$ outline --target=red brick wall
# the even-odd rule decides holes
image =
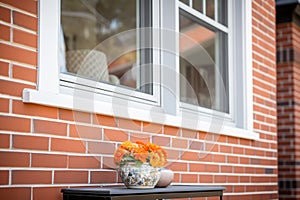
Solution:
[[[126,139],[152,141],[163,146],[167,149],[170,161],[175,161],[169,166],[175,173],[175,183],[222,185],[226,187],[225,199],[277,199],[277,163],[276,88],[275,33],[275,9],[274,1],[253,0],[253,7],[253,75],[254,127],[260,136],[258,140],[251,140],[207,133],[145,122],[137,121],[128,126],[128,120],[107,116],[76,112],[65,109],[22,103],[22,92],[24,88],[36,88],[37,72],[37,26],[38,22],[37,13],[37,0],[0,0],[0,130],[0,195],[2,199],[11,200],[21,199],[26,200],[57,200],[62,199],[61,188],[71,187],[96,186],[107,183],[113,184],[118,183],[119,179],[115,170],[111,169],[112,155],[118,143]],[[213,148],[206,156],[199,152],[203,145]],[[209,138],[217,138],[216,142],[209,143]]]
[[[278,104],[278,154],[279,182],[280,186],[279,193],[281,199],[300,199],[300,193],[299,189],[300,181],[299,169],[300,148],[299,144],[300,132],[300,56],[300,26],[291,21],[277,24],[277,76],[278,84],[277,82],[278,94],[277,98]]]

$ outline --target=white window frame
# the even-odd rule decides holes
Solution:
[[[234,88],[232,88],[232,82],[229,82],[229,93],[228,97],[229,105],[229,113],[224,113],[191,104],[183,102],[180,102],[180,108],[181,108],[187,112],[190,112],[196,114],[200,113],[218,116],[227,122],[227,125],[235,126],[233,114],[234,110],[234,105],[233,101],[234,101],[233,97],[235,93],[234,91],[233,93]],[[231,36],[229,32],[230,27],[227,27],[218,23],[210,18],[192,8],[192,1],[190,1],[190,2],[191,7],[181,2],[179,2],[177,7],[179,8],[178,11],[179,12],[179,9],[180,9],[190,14],[196,19],[199,19],[203,21],[207,22],[215,27],[219,30],[220,30],[227,34],[228,38],[229,41]],[[229,63],[228,64],[229,70],[228,78],[229,80],[233,80],[234,75],[233,74],[233,70],[232,63],[230,66]],[[178,20],[176,26],[177,32],[181,31],[179,29],[179,22]],[[232,61],[231,60],[232,56],[228,56],[228,63]],[[232,46],[228,45],[229,51],[230,52],[231,47]],[[215,12],[215,17],[217,20],[217,12]],[[204,6],[203,8],[204,12],[206,9]],[[228,122],[233,122],[232,124],[228,123]],[[206,1],[203,1],[204,5]],[[179,13],[178,12],[178,17],[180,15]],[[228,44],[230,44],[229,42],[228,40]]]
[[[229,40],[230,45],[228,56],[234,79],[230,81],[230,85],[235,93],[236,96],[230,100],[230,105],[235,105],[233,117],[233,121],[229,123],[221,121],[221,127],[215,127],[212,121],[217,119],[212,117],[209,112],[191,112],[180,103],[179,92],[179,82],[178,78],[171,77],[167,72],[166,67],[162,67],[153,74],[158,78],[154,80],[161,86],[157,89],[156,88],[150,104],[139,92],[132,91],[131,95],[126,97],[126,91],[115,89],[121,94],[116,96],[114,92],[103,93],[101,91],[95,96],[94,91],[81,93],[79,97],[74,98],[72,91],[64,89],[60,84],[60,80],[69,77],[59,72],[59,53],[60,9],[60,0],[39,0],[39,18],[38,85],[37,89],[25,89],[23,92],[23,101],[29,103],[35,103],[50,106],[109,115],[113,116],[157,123],[190,129],[215,133],[250,139],[258,139],[260,134],[253,132],[252,71],[252,37],[252,4],[251,0],[228,0],[230,9],[232,9],[236,12],[228,12],[229,16],[228,23],[230,35]],[[153,15],[158,17],[153,21],[153,27],[162,31],[169,29],[178,30],[179,10],[179,1],[169,0],[153,0],[153,12],[158,12]],[[166,66],[178,73],[179,73],[179,61],[171,55],[167,55],[165,51],[160,51],[159,49],[171,48],[175,53],[178,49],[178,43],[170,47],[166,46],[164,39],[164,34],[160,34],[154,41],[154,46],[159,48],[153,54],[153,61],[155,66]],[[93,102],[91,106],[90,97],[93,97]],[[236,66],[242,66],[238,71]],[[108,89],[114,91],[114,87]]]

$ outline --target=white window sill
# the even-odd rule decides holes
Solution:
[[[55,107],[94,113],[123,118],[128,118],[134,120],[139,120],[154,123],[184,128],[194,130],[224,135],[253,140],[259,139],[259,134],[252,131],[227,125],[224,120],[218,120],[214,119],[209,121],[198,118],[192,117],[185,113],[183,114],[178,114],[175,116],[164,113],[162,109],[153,109],[153,106],[140,108],[133,103],[129,103],[125,106],[121,104],[94,100],[92,104],[90,98],[75,98],[71,95],[62,94],[58,94],[30,89],[25,89],[23,92],[23,102],[28,103],[32,103]]]

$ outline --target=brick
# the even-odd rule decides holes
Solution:
[[[10,27],[0,24],[0,39],[8,41],[10,41]]]
[[[239,158],[236,156],[227,156],[227,162],[229,163],[233,163],[237,164],[239,162]]]
[[[219,172],[219,165],[205,165],[205,172]]]
[[[210,143],[206,142],[205,145],[205,150],[209,152],[219,152],[219,145],[213,142],[214,143]]]
[[[33,153],[32,155],[31,162],[31,166],[34,167],[52,168],[66,168],[68,163],[68,158],[66,155],[48,154],[37,154]]]
[[[3,112],[8,113],[9,111],[9,99],[0,98],[0,112]]]
[[[206,132],[199,132],[198,137],[200,138],[198,139],[205,140],[209,137],[207,135],[209,134]]]
[[[3,21],[9,23],[11,22],[11,10],[8,9],[3,7],[0,7],[0,13],[1,13],[0,17],[0,21]]]
[[[250,163],[250,159],[247,157],[240,157],[239,159],[239,163],[242,164],[249,164]]]
[[[8,78],[9,74],[9,63],[3,62],[0,61],[0,75],[5,76],[7,76]]]
[[[8,185],[9,183],[9,171],[7,170],[1,170],[0,173],[0,185]]]
[[[218,162],[222,163],[226,162],[226,156],[224,155],[213,155],[213,160],[214,162]]]
[[[80,122],[85,123],[91,123],[91,115],[90,113],[86,113],[82,112],[69,110],[63,109],[59,109],[59,119],[70,121]]]
[[[22,149],[39,150],[48,150],[49,142],[49,138],[43,137],[32,136],[22,135],[13,135],[13,148],[16,149]]]
[[[100,167],[100,157],[90,156],[69,156],[69,163],[68,167],[71,168],[76,168],[93,169],[91,168],[99,169]]]
[[[249,183],[250,181],[250,177],[248,176],[240,176],[239,178],[239,182],[244,183]]]
[[[214,176],[214,181],[217,183],[226,183],[227,181],[227,176],[217,175]]]
[[[198,156],[198,160],[200,160],[206,162],[212,162],[213,160],[213,156],[216,156],[211,154],[210,154],[206,152],[202,152],[204,153],[199,153]]]
[[[7,4],[12,6],[23,10],[34,14],[37,14],[37,8],[38,4],[36,3],[39,3],[35,0],[28,0],[24,1],[14,0],[1,0],[2,3]]]
[[[33,34],[16,29],[13,29],[13,40],[16,44],[17,43],[34,48],[37,48],[37,36]]]
[[[86,145],[84,141],[76,140],[64,139],[56,138],[52,138],[51,141],[51,151],[71,152],[76,153],[85,153],[86,151]]]
[[[34,83],[38,82],[37,81],[37,70],[35,69],[27,68],[15,65],[14,65],[12,69],[12,74],[13,78],[14,78],[27,81]]]
[[[9,60],[27,64],[35,66],[37,66],[37,52],[35,52],[28,50],[23,49],[18,47],[12,46],[6,44],[0,43],[1,54],[1,58]]]
[[[233,144],[239,144],[239,138],[233,137],[228,137],[228,143]]]
[[[124,129],[139,131],[141,131],[141,122],[139,121],[127,119],[118,119],[118,127]]]
[[[91,121],[91,113],[87,113],[78,111],[72,111],[73,115],[73,118],[75,122],[89,123],[90,125]]]
[[[220,145],[219,148],[220,148],[220,152],[225,153],[232,153],[232,146],[230,146]]]
[[[227,182],[230,183],[238,183],[239,181],[239,177],[237,176],[227,176]]]
[[[10,146],[10,135],[6,134],[0,134],[0,148],[9,148]]]
[[[154,143],[158,145],[167,147],[170,146],[171,142],[170,138],[169,137],[159,136],[153,136],[152,139],[152,143]]]
[[[192,172],[205,172],[205,164],[193,163],[189,163],[189,170]]]
[[[234,192],[241,193],[245,192],[245,187],[243,186],[236,186],[235,184],[234,188]],[[229,180],[231,177],[228,177]]]
[[[185,129],[182,129],[182,137],[184,137],[192,139],[198,139],[199,137],[200,133],[197,132],[197,131]]]
[[[104,137],[103,139],[107,141],[116,142],[120,142],[127,141],[128,139],[128,135],[130,135],[126,132],[118,130],[104,129]]]
[[[196,174],[181,174],[181,181],[185,183],[198,183],[198,175]]]
[[[186,139],[172,138],[172,147],[177,148],[187,148],[188,146],[188,141]]]
[[[250,141],[246,139],[240,139],[240,145],[250,146]]]
[[[92,171],[91,174],[91,182],[92,184],[107,183],[115,183],[117,180],[117,172],[115,171]]]
[[[175,162],[169,162],[171,163],[167,165],[167,167],[174,171],[187,171],[188,167],[187,169],[188,164],[187,163]]]
[[[147,122],[143,122],[143,132],[158,133],[162,133],[163,126],[159,124],[156,124]]]
[[[173,183],[179,183],[180,182],[180,178],[181,174],[178,173],[174,173],[174,178],[172,182]]]
[[[197,161],[200,160],[200,154],[199,154],[195,152],[188,152],[186,151],[182,153],[181,158],[183,160],[193,161]]]
[[[201,175],[199,176],[200,178],[200,183],[212,183],[213,181],[213,176],[211,175]]]
[[[173,136],[180,136],[180,129],[177,127],[168,126],[164,126],[164,134],[170,135]]]
[[[30,157],[29,153],[10,152],[0,152],[0,166],[3,167],[29,167],[30,163]]]
[[[86,171],[69,171],[63,170],[61,171],[54,171],[54,183],[57,184],[77,184],[75,183],[87,184],[88,182],[88,172]]]
[[[114,162],[114,161],[113,157],[111,157],[103,156],[103,167],[101,168],[106,169],[116,169],[117,167]]]
[[[142,142],[146,144],[150,142],[150,140],[151,136],[147,134],[143,133],[132,133],[128,134],[130,135],[130,141],[134,142],[138,141]]]
[[[114,153],[115,149],[115,144],[113,143],[97,142],[88,142],[88,152],[92,154],[108,154],[112,155]]]
[[[58,111],[57,108],[51,107],[35,104],[23,103],[22,101],[14,100],[13,99],[12,109],[13,107],[12,112],[16,114],[26,115],[43,117],[56,119],[58,115]]]
[[[90,139],[94,139],[101,140],[102,138],[102,129],[98,127],[85,126],[79,125],[72,125],[74,124],[70,125],[70,137],[85,138]]]
[[[20,13],[16,11],[14,11],[13,14],[13,22],[14,24],[31,30],[36,31],[37,31],[37,22],[38,22],[37,18],[21,13]]]
[[[11,187],[7,188],[0,188],[1,199],[10,200],[31,200],[31,187]]]
[[[231,166],[226,166],[222,165],[221,168],[221,172],[224,173],[232,173],[233,169],[232,171],[233,167]]]
[[[217,141],[223,143],[227,143],[227,136],[219,135]]]
[[[61,192],[62,188],[63,189],[67,187],[33,187],[33,199],[36,200],[42,199],[45,200],[62,200],[63,198],[63,194]]]
[[[180,151],[172,149],[165,149],[167,153],[168,157],[168,159],[173,159],[178,160],[180,157]]]
[[[34,120],[34,132],[37,133],[51,134],[55,135],[66,136],[67,134],[67,124],[58,122],[47,121],[41,120]]]
[[[0,80],[0,93],[3,94],[9,95],[13,96],[22,97],[23,93],[23,91],[25,88],[29,88],[34,89],[35,87],[35,86],[19,83],[14,82],[12,81],[4,80]],[[1,48],[1,43],[0,45],[0,50]],[[11,89],[12,87],[13,89],[13,90]]]
[[[233,153],[236,154],[244,154],[244,149],[239,147],[233,147]]]
[[[189,142],[189,149],[201,151],[203,151],[205,147],[203,146],[206,145],[202,142],[200,142],[192,140]]]
[[[72,110],[68,110],[60,108],[58,111],[59,111],[59,119],[64,120],[70,121],[74,121],[73,115],[73,111]]]
[[[116,127],[117,121],[117,119],[113,117],[109,116],[101,115],[93,115],[93,124],[101,125],[103,126]]]
[[[30,121],[32,120],[18,117],[2,116],[0,116],[0,122],[1,126],[0,129],[3,130],[11,131],[22,132],[30,132],[30,128],[31,126]]]
[[[12,170],[12,184],[51,184],[52,180],[52,171],[33,170]]]

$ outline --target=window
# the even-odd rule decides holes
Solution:
[[[184,6],[179,10],[179,20],[180,42],[179,46],[180,64],[180,73],[181,77],[180,82],[180,98],[182,102],[195,105],[206,108],[217,110],[222,112],[229,113],[229,104],[228,71],[228,39],[227,16],[227,0],[207,1],[203,1],[193,1],[194,5]],[[210,21],[205,19],[207,18],[211,19]],[[206,10],[202,8],[206,6]]]
[[[252,87],[251,34],[251,0],[143,0],[52,0],[50,1],[39,1],[39,79],[37,90],[28,89],[24,90],[24,102],[36,103],[112,115],[133,119],[166,124],[186,128],[225,134],[248,138],[257,138],[258,134],[252,132]],[[212,124],[213,119],[218,119],[218,128]],[[95,65],[99,68],[95,71],[90,71]],[[72,59],[80,60],[73,63]]]
[[[144,26],[151,27],[151,1],[131,0],[103,0],[85,1],[61,0],[61,37],[62,39],[60,44],[62,49],[65,49],[65,55],[62,56],[61,72],[67,73],[116,85],[124,86],[142,91],[146,93],[152,94],[152,87],[143,85],[140,76],[142,70],[140,66],[146,64],[147,72],[143,77],[147,79],[151,84],[152,71],[150,63],[152,58],[149,50],[147,55],[141,54],[139,45],[142,41],[141,32],[140,28]],[[148,63],[142,63],[146,61],[141,56],[143,55],[148,58]],[[150,15],[150,17],[142,17],[146,14]]]

